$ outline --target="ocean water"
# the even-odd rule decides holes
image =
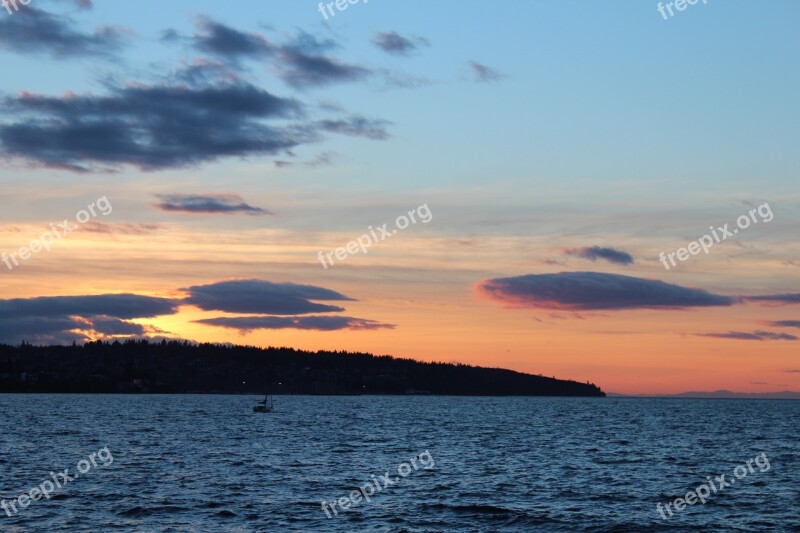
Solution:
[[[64,472],[79,476],[42,498],[13,513],[0,512],[0,531],[21,532],[64,531],[243,531],[367,531],[400,532],[454,531],[631,532],[658,531],[800,531],[800,402],[743,400],[411,397],[276,397],[276,411],[268,415],[251,412],[255,397],[227,396],[69,395],[0,395],[0,497],[8,502]],[[735,482],[708,498],[662,519],[656,508],[723,474]],[[357,497],[327,515],[320,504],[348,497],[357,488],[364,487]],[[733,474],[740,464],[746,475],[739,479]]]

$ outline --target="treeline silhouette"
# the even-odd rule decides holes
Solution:
[[[388,356],[332,351],[309,352],[290,348],[261,348],[244,346],[165,341],[130,340],[123,342],[97,342],[68,346],[0,345],[0,392],[103,393],[166,393],[281,394],[430,394],[443,395],[606,396],[597,386],[501,369],[444,363],[428,363]]]

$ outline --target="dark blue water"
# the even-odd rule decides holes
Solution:
[[[223,396],[0,395],[0,498],[11,500],[50,479],[50,471],[76,473],[79,460],[86,471],[46,498],[30,502],[10,517],[0,510],[0,530],[16,532],[65,531],[380,531],[391,532],[456,531],[800,531],[800,402],[726,400],[383,397],[276,397],[276,413],[255,414],[250,410],[256,398]],[[770,465],[764,472],[751,461],[752,471],[702,504],[687,507],[663,521],[655,504],[671,502],[707,480],[723,474],[731,480],[735,468],[763,452]],[[320,505],[344,497],[377,478],[382,491],[328,517]],[[114,460],[107,467],[95,456],[96,467],[87,458],[105,447]],[[384,488],[381,479],[387,471],[393,484]]]

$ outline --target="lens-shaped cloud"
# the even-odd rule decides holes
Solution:
[[[590,246],[592,247],[568,248],[563,251],[564,255],[574,256],[593,261],[600,259],[613,263],[623,265],[628,265],[634,263],[634,257],[629,253],[609,247]]]
[[[269,210],[248,205],[240,196],[233,194],[205,194],[201,195],[183,194],[171,194],[167,195],[157,195],[161,201],[154,205],[159,209],[166,211],[172,211],[188,213],[223,214],[242,213],[252,215],[262,215],[273,214]]]
[[[354,301],[340,293],[320,287],[290,283],[277,283],[260,280],[237,280],[184,288],[190,294],[183,302],[199,307],[204,310],[269,315],[295,315],[324,312],[340,312],[344,310],[340,307],[316,303],[311,300],[328,301]]]
[[[737,300],[730,297],[713,294],[701,289],[688,288],[659,281],[614,274],[591,272],[564,272],[552,274],[529,275],[491,279],[480,282],[477,286],[478,294],[498,302],[520,307],[582,311],[587,310],[616,310],[649,308],[673,309],[733,305]]]

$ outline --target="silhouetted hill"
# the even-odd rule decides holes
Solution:
[[[262,348],[208,344],[197,345],[176,341],[166,342],[128,341],[109,343],[98,342],[69,346],[0,345],[0,392],[59,392],[82,393],[142,392],[159,393],[245,393],[262,394],[266,389],[275,394],[389,394],[490,395],[606,396],[596,385],[525,374],[508,370],[439,363],[428,363],[371,354],[326,351],[310,352],[286,348]]]

